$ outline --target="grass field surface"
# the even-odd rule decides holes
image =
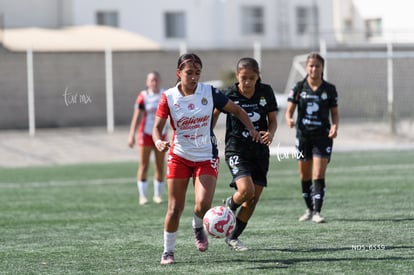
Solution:
[[[323,211],[328,223],[298,222],[298,218],[305,210],[297,174],[296,160],[272,157],[269,175],[269,186],[265,190],[254,215],[240,239],[251,249],[245,252],[234,252],[220,239],[210,239],[209,250],[203,254],[195,249],[191,226],[192,210],[194,202],[193,189],[190,184],[187,194],[187,202],[178,233],[175,255],[176,264],[162,267],[159,263],[163,247],[163,222],[166,209],[166,190],[162,205],[151,203],[139,207],[135,176],[137,163],[89,164],[62,166],[0,169],[0,274],[248,274],[412,274],[414,267],[414,160],[414,151],[382,151],[378,152],[362,152],[334,153],[327,175],[327,191]],[[213,205],[217,205],[233,191],[228,186],[231,177],[223,160]],[[148,186],[152,198],[152,185]]]

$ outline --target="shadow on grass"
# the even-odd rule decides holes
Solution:
[[[253,251],[269,251],[280,252],[299,253],[303,253],[322,252],[326,252],[347,251],[353,251],[352,246],[348,246],[350,247],[327,248],[320,248],[300,249],[295,249],[275,248],[254,249],[250,249]],[[386,247],[382,250],[378,249],[376,250],[383,251],[399,249],[414,249],[414,246],[384,246]]]
[[[247,269],[256,270],[265,270],[287,268],[295,264],[307,262],[311,263],[316,262],[331,262],[360,261],[372,262],[391,261],[410,261],[414,260],[414,257],[400,257],[396,256],[378,257],[333,257],[326,257],[322,256],[318,258],[300,257],[288,259],[252,259],[247,261],[251,263],[258,264],[258,266],[252,267]],[[336,248],[322,248],[300,249],[269,248],[267,249],[252,249],[252,251],[286,252],[291,253],[312,253],[325,252],[348,251],[353,251],[351,247],[340,247]],[[410,251],[414,250],[414,246],[387,246],[383,251],[398,249],[406,249]],[[260,266],[260,264],[266,264],[266,266]],[[357,253],[362,251],[354,251]]]
[[[272,270],[283,269],[288,270],[298,264],[307,263],[311,264],[320,262],[321,263],[332,263],[332,264],[344,262],[361,262],[372,263],[389,262],[391,261],[395,263],[402,262],[414,261],[413,252],[406,256],[381,256],[373,254],[366,254],[362,251],[353,251],[351,246],[347,247],[327,248],[296,249],[274,248],[265,248],[251,249],[246,253],[234,253],[235,257],[230,259],[230,258],[223,259],[218,257],[213,260],[209,259],[209,263],[219,264],[229,262],[235,263],[239,262],[249,266],[244,269],[251,271],[258,270],[267,270],[269,273]],[[402,250],[412,251],[414,250],[414,246],[388,246],[383,250],[372,250],[375,251]],[[347,251],[356,252],[347,257],[342,256],[335,257],[330,254],[339,251]],[[254,257],[249,257],[250,253],[256,254],[254,252],[262,252],[260,258]],[[199,262],[193,256],[189,261],[185,261],[186,264],[195,263]],[[325,254],[316,254],[318,253],[329,253],[330,257]],[[293,254],[285,254],[282,252],[291,253]],[[244,256],[236,256],[238,255],[246,255]]]
[[[274,264],[267,266],[262,266],[250,267],[246,269],[257,270],[273,269],[288,268],[292,265],[306,262],[311,263],[318,262],[322,262],[327,263],[325,262],[359,261],[357,262],[364,261],[376,262],[385,261],[402,261],[413,260],[413,258],[397,257],[387,257],[371,258],[367,257],[333,258],[320,257],[322,258],[302,258],[282,259],[278,260],[278,259],[251,260],[247,260],[247,262],[258,264]]]
[[[346,219],[330,219],[330,221],[349,222],[401,222],[410,221],[414,221],[414,218],[367,218],[361,219],[363,218],[357,219],[351,219],[353,218],[348,219],[344,218]]]

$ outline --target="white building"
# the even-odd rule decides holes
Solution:
[[[206,49],[211,48],[242,48],[251,47],[254,41],[259,41],[263,48],[317,48],[321,39],[329,45],[390,41],[397,42],[414,42],[414,21],[410,15],[408,5],[414,5],[404,0],[240,0],[153,0],[149,1],[125,0],[0,0],[0,10],[3,28],[24,28],[28,27],[55,28],[84,25],[110,25],[140,34],[157,42],[165,49],[175,49],[184,43],[190,48]],[[403,2],[399,6],[397,2]]]

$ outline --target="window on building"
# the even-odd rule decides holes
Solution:
[[[376,18],[372,19],[365,20],[366,38],[377,37],[381,36],[382,34],[382,22],[381,18]]]
[[[310,18],[309,10],[305,7],[297,7],[296,10],[296,22],[297,22],[296,26],[296,30],[297,34],[304,34],[307,32],[309,23],[309,16]]]
[[[263,7],[257,6],[244,6],[246,7],[242,7],[242,34],[253,35],[263,35],[265,31],[264,28],[264,11]]]
[[[96,14],[96,24],[99,25],[103,25],[107,26],[118,27],[119,26],[118,17],[118,12],[116,11],[98,11]]]
[[[350,34],[353,30],[353,23],[352,19],[348,19],[350,18],[344,20],[344,31],[346,34]]]
[[[185,13],[183,12],[169,12],[165,13],[165,34],[167,38],[184,38],[186,37],[186,33],[185,29],[186,25],[186,20]]]
[[[296,30],[297,34],[301,35],[306,34],[313,33],[317,34],[318,32],[318,11],[317,6],[300,6],[296,8]]]

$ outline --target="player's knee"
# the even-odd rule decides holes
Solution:
[[[203,214],[208,211],[211,207],[211,202],[203,201],[202,202],[196,203],[194,210],[195,213],[198,213]]]
[[[183,208],[177,207],[173,207],[168,209],[167,214],[170,218],[171,219],[178,220],[180,217],[183,211]]]

